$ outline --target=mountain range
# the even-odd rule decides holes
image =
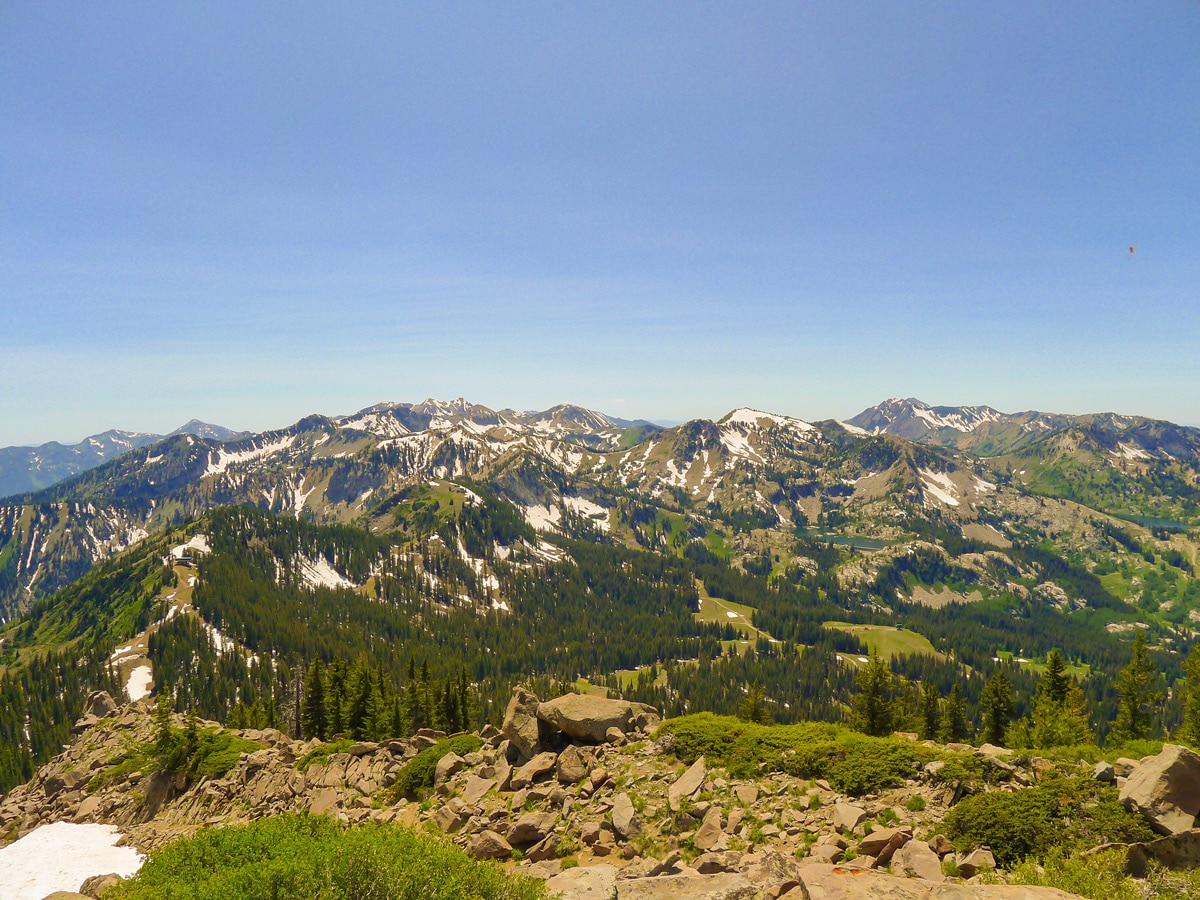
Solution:
[[[0,448],[0,497],[33,491],[47,487],[123,454],[160,441],[165,437],[184,434],[220,441],[236,440],[242,433],[193,419],[166,435],[118,430],[114,429],[87,437],[75,445],[64,445],[53,441],[37,446],[13,446]]]

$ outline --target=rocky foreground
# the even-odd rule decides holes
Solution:
[[[960,855],[937,828],[959,791],[920,772],[900,788],[853,799],[838,793],[827,783],[774,774],[741,781],[699,759],[688,767],[674,759],[670,735],[654,740],[660,719],[650,706],[573,694],[543,703],[527,691],[515,691],[502,729],[485,727],[478,752],[445,755],[437,762],[434,789],[426,801],[391,800],[388,790],[405,764],[446,736],[432,731],[382,743],[360,742],[323,756],[321,741],[296,741],[275,730],[236,732],[262,748],[240,755],[224,775],[192,779],[129,769],[130,750],[153,740],[154,722],[147,702],[118,708],[105,693],[92,696],[70,747],[0,802],[0,846],[54,821],[119,825],[128,842],[144,852],[205,826],[231,824],[292,811],[331,816],[345,822],[393,822],[442,832],[469,853],[548,880],[549,890],[569,900],[670,898],[847,898],[1047,900],[1072,896],[1053,889],[985,884],[977,877],[996,866],[986,847]],[[1119,781],[1126,806],[1140,810],[1164,839],[1125,847],[1131,872],[1153,861],[1184,866],[1200,865],[1200,756],[1170,745],[1158,757],[1096,766],[1095,778]],[[991,765],[1007,767],[1016,786],[1037,779],[1036,759],[1025,766],[1007,760],[1010,752],[986,745],[975,751]]]

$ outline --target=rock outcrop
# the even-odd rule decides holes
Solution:
[[[1159,755],[1143,760],[1132,773],[1120,791],[1120,798],[1127,808],[1141,813],[1155,830],[1164,835],[1182,834],[1196,827],[1200,809],[1200,755],[1182,746],[1167,744]]]

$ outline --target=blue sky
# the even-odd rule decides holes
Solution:
[[[311,412],[345,413],[380,400],[462,396],[496,407],[541,408],[566,400],[624,416],[680,420],[749,405],[809,418],[846,417],[888,396],[1068,412],[1117,410],[1200,424],[1200,10],[1193,2],[1014,4],[423,4],[63,4],[9,0],[0,18],[0,444],[69,440],[110,427],[165,431],[194,416],[240,428],[278,427]]]

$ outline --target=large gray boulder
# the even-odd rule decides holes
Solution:
[[[640,824],[634,807],[627,793],[621,792],[614,797],[612,812],[612,823],[615,834],[623,840],[629,840],[641,832]]]
[[[651,707],[622,700],[609,699],[595,694],[580,694],[570,693],[539,704],[536,709],[536,716],[558,731],[578,740],[599,743],[606,742],[608,730],[615,727],[625,735],[640,728],[655,727],[658,723],[657,713]]]
[[[1129,777],[1120,792],[1120,799],[1128,809],[1141,813],[1155,830],[1164,835],[1180,834],[1195,828],[1200,814],[1200,755],[1183,746],[1167,744],[1157,756],[1145,759]]]

